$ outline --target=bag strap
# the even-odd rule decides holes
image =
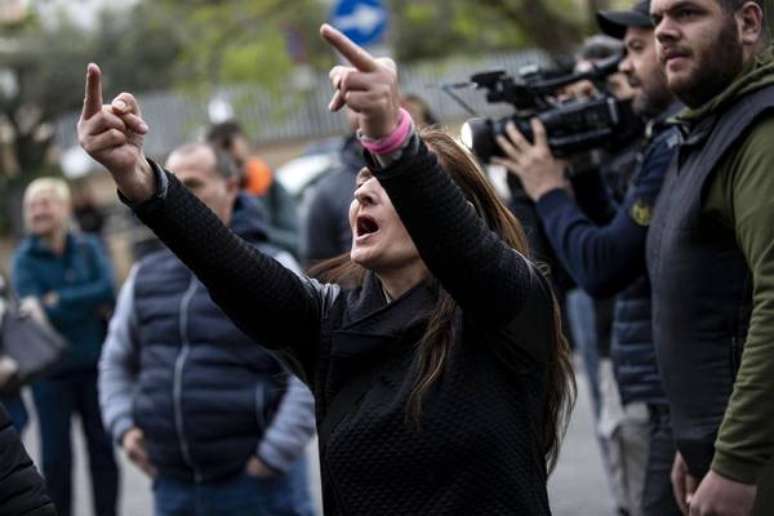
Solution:
[[[378,374],[373,371],[368,371],[368,373],[364,373],[357,376],[336,395],[330,404],[322,421],[318,428],[319,443],[324,449],[332,432],[344,418],[357,404],[365,395],[370,389],[378,378]]]
[[[7,302],[8,306],[12,306],[18,308],[20,305],[20,300],[16,291],[11,284],[10,280],[4,277],[5,285],[5,299]]]

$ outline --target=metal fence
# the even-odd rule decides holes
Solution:
[[[235,116],[255,139],[263,144],[298,139],[308,139],[340,134],[346,130],[344,117],[333,115],[326,109],[332,92],[326,73],[312,78],[312,86],[304,91],[284,91],[280,93],[271,93],[259,87],[241,86],[219,90],[214,95],[233,105]],[[458,59],[401,66],[401,85],[404,93],[412,93],[425,98],[440,121],[454,121],[466,118],[468,114],[439,88],[441,84],[466,81],[474,72],[499,68],[514,73],[527,64],[547,64],[549,58],[537,49],[518,52],[492,55],[474,59]],[[139,95],[144,116],[152,130],[145,143],[147,153],[152,156],[162,156],[183,142],[199,138],[209,122],[208,107],[210,99],[199,98],[180,92],[162,92]],[[72,113],[59,119],[57,123],[57,142],[64,150],[78,145],[74,129],[78,114]],[[485,103],[483,93],[470,90],[459,93],[469,105],[481,113],[491,114],[502,111]]]

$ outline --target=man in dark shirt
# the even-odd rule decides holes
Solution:
[[[613,329],[612,357],[622,403],[627,414],[646,405],[650,421],[650,440],[642,485],[630,484],[632,491],[630,513],[660,516],[680,513],[671,492],[669,473],[674,449],[669,428],[668,406],[660,383],[651,334],[650,292],[645,273],[645,242],[652,211],[677,142],[676,135],[664,125],[665,118],[678,111],[656,57],[653,29],[649,16],[650,1],[640,0],[631,10],[600,12],[598,18],[600,28],[609,35],[624,40],[626,56],[619,67],[636,90],[633,105],[635,112],[648,120],[647,139],[631,177],[628,190],[622,202],[605,221],[594,214],[585,213],[568,193],[568,184],[564,174],[565,164],[555,159],[545,141],[544,130],[537,123],[533,123],[536,135],[534,144],[528,143],[513,127],[509,132],[510,139],[500,142],[508,157],[501,163],[521,179],[526,191],[534,201],[549,240],[562,263],[581,287],[594,296],[617,295]],[[599,201],[604,199],[597,190],[595,199],[576,198],[581,206],[590,206],[596,201],[595,212],[600,213]],[[588,197],[590,193],[577,190],[576,194]]]

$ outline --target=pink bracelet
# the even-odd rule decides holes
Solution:
[[[400,107],[400,117],[397,127],[388,135],[380,139],[376,140],[361,139],[361,145],[370,152],[377,155],[383,155],[390,154],[400,149],[404,144],[406,140],[411,134],[412,122],[410,114],[404,109]]]

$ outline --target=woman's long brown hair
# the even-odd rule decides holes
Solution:
[[[444,132],[434,129],[420,130],[420,137],[436,155],[447,172],[491,230],[495,232],[511,247],[525,256],[529,255],[528,243],[521,225],[504,205],[472,156]],[[575,400],[576,388],[569,347],[562,331],[559,306],[553,299],[553,335],[546,373],[546,387],[541,434],[547,470],[552,471],[557,461],[560,444]],[[418,345],[414,361],[414,384],[407,403],[407,417],[419,424],[422,412],[422,401],[429,390],[443,375],[451,347],[455,340],[458,306],[449,293],[439,286],[439,295],[424,334]],[[309,273],[323,280],[351,288],[362,284],[366,272],[363,268],[351,262],[347,254],[319,264]]]

